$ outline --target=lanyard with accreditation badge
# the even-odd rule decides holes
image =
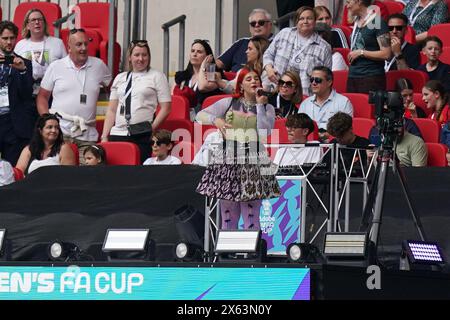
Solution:
[[[86,104],[87,102],[87,96],[85,93],[85,86],[87,75],[87,67],[85,67],[84,70],[84,74],[81,82],[80,83],[79,73],[84,69],[79,69],[77,75],[77,80],[80,85],[82,92],[81,90],[80,99],[80,104]]]
[[[434,1],[432,0],[419,12],[418,12],[416,16],[414,16],[419,6],[420,2],[420,0],[418,0],[417,4],[416,5],[411,13],[409,17],[410,24],[412,27],[415,23],[417,19],[421,14],[425,12],[427,8],[434,4]]]
[[[350,47],[352,51],[355,50],[355,47],[358,35],[361,31],[361,29],[365,26],[372,20],[377,16],[376,12],[371,12],[373,13],[368,13],[362,23],[361,28],[358,27],[359,18],[356,19],[354,23],[353,30],[351,36],[351,45]]]

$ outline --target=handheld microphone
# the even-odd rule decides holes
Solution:
[[[257,90],[257,94],[260,96],[264,96],[268,97],[272,96],[275,92],[275,88],[273,84],[270,84],[268,88],[266,89],[261,88]]]
[[[259,96],[264,96],[268,97],[272,96],[273,93],[268,91],[266,91],[263,89],[259,89],[258,88],[257,93]]]

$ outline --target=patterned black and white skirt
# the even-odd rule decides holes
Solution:
[[[263,145],[258,143],[241,143],[233,141],[227,141],[219,148],[213,152],[208,166],[197,188],[197,192],[206,196],[218,199],[240,202],[267,199],[281,196],[281,194],[276,178],[275,178],[276,166],[271,162]]]

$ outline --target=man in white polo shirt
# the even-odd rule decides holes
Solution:
[[[52,63],[47,70],[42,80],[40,89],[37,99],[37,107],[39,114],[49,113],[49,98],[53,94],[53,100],[50,112],[59,114],[62,118],[60,124],[65,140],[75,143],[79,147],[80,163],[84,163],[83,152],[87,146],[95,144],[99,138],[95,125],[97,101],[101,86],[108,86],[112,77],[109,69],[100,59],[88,56],[88,37],[83,29],[72,29],[69,35],[68,44],[68,56]]]

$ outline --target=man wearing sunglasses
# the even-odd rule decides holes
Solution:
[[[314,67],[310,77],[311,89],[313,95],[304,100],[300,107],[298,113],[302,112],[306,114],[318,124],[319,132],[323,134],[323,141],[327,140],[326,134],[325,134],[328,122],[331,117],[338,112],[343,112],[353,116],[353,107],[348,98],[338,93],[332,88],[333,82],[333,73],[328,67],[320,66]]]
[[[263,37],[271,41],[273,37],[272,30],[271,14],[263,9],[254,9],[249,16],[249,24],[251,37],[249,37],[242,38],[233,43],[231,47],[226,50],[223,54],[216,59],[216,65],[225,71],[229,71],[236,72],[242,68],[247,62],[247,57],[246,52],[250,38],[257,36]]]
[[[47,70],[42,80],[40,89],[36,100],[39,114],[49,113],[49,99],[53,94],[53,100],[50,113],[58,112],[62,118],[60,124],[65,140],[77,145],[79,150],[80,163],[84,164],[83,152],[87,147],[96,143],[98,139],[98,133],[95,126],[97,102],[101,86],[107,87],[111,80],[111,73],[103,61],[95,57],[88,57],[89,39],[84,29],[72,29],[69,35],[68,42],[68,56],[52,63]]]
[[[397,13],[389,16],[388,21],[388,26],[390,35],[392,56],[391,58],[385,62],[385,71],[396,70],[400,70],[417,69],[420,61],[420,50],[418,46],[410,44],[404,40],[407,29],[408,19],[404,14]]]

